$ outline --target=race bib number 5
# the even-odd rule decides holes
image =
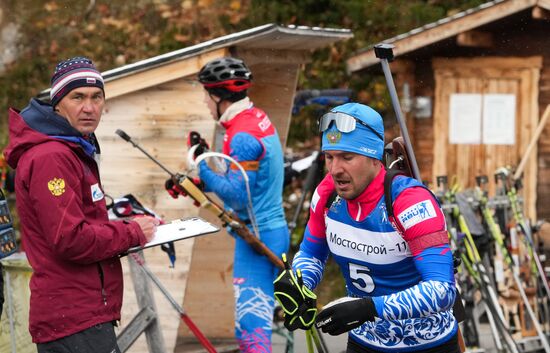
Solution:
[[[370,270],[368,267],[359,265],[353,263],[349,263],[349,274],[352,284],[358,289],[362,291],[367,293],[371,293],[375,289],[375,285],[373,279],[369,274]]]

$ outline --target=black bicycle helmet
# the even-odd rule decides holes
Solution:
[[[230,57],[223,57],[209,62],[201,69],[198,75],[199,80],[206,89],[222,88],[230,92],[240,92],[245,90],[251,86],[252,74],[242,60]]]

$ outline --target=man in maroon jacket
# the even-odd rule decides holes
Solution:
[[[20,218],[23,245],[32,268],[29,330],[39,352],[119,353],[113,326],[119,318],[122,303],[123,283],[121,264],[117,256],[132,247],[143,245],[153,237],[157,221],[149,216],[129,221],[109,221],[96,159],[99,153],[99,147],[93,134],[99,123],[105,102],[103,78],[89,59],[78,57],[58,63],[51,81],[51,105],[34,99],[20,112],[10,108],[9,115],[10,141],[6,153],[8,164],[17,171],[15,185],[17,210]]]

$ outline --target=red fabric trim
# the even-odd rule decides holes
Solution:
[[[446,230],[440,231],[433,233],[426,234],[418,236],[408,241],[409,246],[411,250],[412,255],[415,256],[427,248],[436,246],[441,245],[449,244],[448,234]]]
[[[223,88],[228,90],[232,92],[239,92],[249,88],[251,86],[251,82],[247,80],[243,79],[231,79],[233,80],[228,80],[220,82],[212,83],[205,83],[202,85],[206,88]]]

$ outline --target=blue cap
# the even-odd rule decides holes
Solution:
[[[332,150],[352,152],[379,160],[382,160],[385,143],[383,138],[384,132],[383,120],[380,114],[368,106],[357,103],[347,103],[336,107],[331,110],[333,112],[340,112],[352,116],[368,125],[372,130],[361,124],[357,123],[355,129],[348,133],[343,133],[338,130],[334,122],[328,129],[323,132],[322,141],[322,151],[328,151]],[[375,130],[380,136],[376,136]]]

